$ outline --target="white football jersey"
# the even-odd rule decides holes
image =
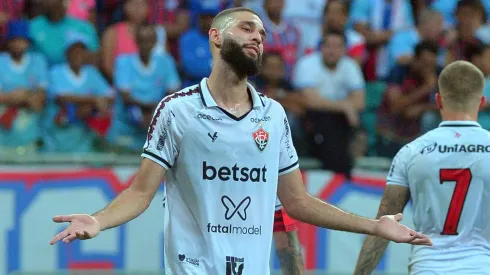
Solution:
[[[219,107],[211,96],[207,86],[207,79],[203,79],[201,83],[164,98],[157,107],[150,127],[142,156],[152,160],[167,169],[165,206],[168,216],[164,242],[167,268],[174,274],[252,275],[269,273],[269,264],[276,199],[278,176],[298,169],[298,158],[291,139],[290,129],[284,110],[280,104],[256,92],[252,85],[247,86],[253,105],[252,110],[238,119]]]
[[[417,270],[424,269],[433,269],[439,272],[430,274],[490,274],[490,133],[480,127],[478,123],[470,121],[448,121],[440,123],[439,127],[418,138],[400,150],[394,160],[387,178],[387,184],[407,186],[410,190],[413,207],[413,217],[416,230],[428,235],[433,241],[433,247],[419,246],[413,246],[410,263],[413,274],[418,274]],[[459,269],[453,269],[457,265]]]

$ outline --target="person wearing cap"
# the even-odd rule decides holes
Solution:
[[[50,85],[48,89],[48,110],[44,120],[45,124],[46,134],[44,137],[44,150],[50,152],[89,152],[94,149],[93,144],[97,135],[96,131],[90,125],[91,119],[95,116],[107,116],[110,112],[110,106],[113,96],[113,91],[101,74],[96,68],[91,65],[86,65],[88,48],[86,43],[81,37],[73,36],[72,40],[67,44],[65,52],[67,62],[53,67],[50,72]]]
[[[157,54],[151,51],[157,42],[155,26],[148,24],[142,24],[136,30],[136,42],[138,46],[138,53],[120,56],[116,60],[114,80],[115,86],[119,93],[115,106],[115,112],[114,121],[109,132],[109,142],[118,147],[124,150],[131,151],[140,151],[142,142],[146,139],[147,131],[154,111],[158,103],[163,97],[176,91],[181,87],[181,83],[174,60],[169,54]]]
[[[38,16],[31,21],[30,33],[33,41],[34,50],[44,54],[50,66],[65,62],[64,50],[69,42],[71,33],[78,33],[83,34],[86,38],[86,45],[89,51],[87,59],[91,62],[95,62],[99,45],[97,33],[93,25],[85,21],[67,16],[67,0],[43,0],[42,5],[45,11],[44,15]]]
[[[184,86],[190,86],[199,83],[202,78],[207,76],[211,73],[212,63],[212,55],[209,46],[208,32],[211,26],[212,21],[215,15],[219,13],[219,9],[202,7],[194,10],[199,16],[197,22],[197,26],[190,29],[181,36],[179,40],[179,49],[181,60],[181,67],[183,75],[183,82]]]
[[[21,152],[30,151],[28,152],[36,151],[37,147],[36,144],[40,138],[41,132],[39,124],[40,120],[40,113],[44,110],[45,90],[48,84],[47,73],[47,65],[43,56],[27,51],[30,45],[29,30],[29,25],[27,21],[21,20],[17,20],[8,22],[8,32],[6,36],[7,42],[7,52],[0,54],[0,94],[0,150],[4,152],[8,148],[18,150],[16,149],[25,148]]]

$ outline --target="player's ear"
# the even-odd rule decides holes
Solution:
[[[481,110],[486,102],[486,97],[484,96],[482,96],[480,100],[479,109],[480,110]]]
[[[208,33],[209,35],[209,39],[211,43],[215,45],[215,46],[219,48],[221,46],[222,40],[221,42],[222,38],[221,32],[217,29],[215,28],[211,28]]]
[[[435,99],[438,109],[443,109],[442,100],[442,99],[439,92],[437,94],[436,92]]]

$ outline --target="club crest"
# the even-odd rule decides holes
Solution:
[[[269,133],[265,131],[261,126],[257,131],[253,132],[253,138],[258,148],[261,152],[265,149],[268,143],[269,135]]]

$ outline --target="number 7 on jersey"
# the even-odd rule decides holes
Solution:
[[[472,178],[471,170],[467,168],[463,169],[440,169],[440,184],[444,184],[446,182],[456,182],[453,194],[448,210],[443,230],[440,235],[458,235],[457,229],[459,224],[460,219],[464,204],[468,191]]]

